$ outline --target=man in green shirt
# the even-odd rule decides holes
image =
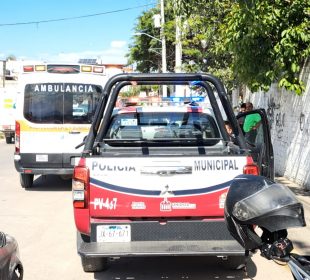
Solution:
[[[245,137],[247,141],[253,144],[255,143],[256,136],[257,134],[257,130],[261,122],[261,118],[259,114],[257,113],[249,115],[248,114],[245,118],[243,126],[243,129],[245,133]],[[247,102],[246,105],[246,112],[252,111],[253,109],[253,105],[251,102]]]

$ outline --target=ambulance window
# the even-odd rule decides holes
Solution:
[[[92,122],[93,117],[95,113],[96,106],[98,103],[101,92],[102,94],[102,89],[100,86],[92,85],[87,85],[84,89],[84,91],[70,93],[64,95],[64,123],[76,123],[87,124]]]
[[[92,118],[95,112],[96,104],[98,103],[99,97],[102,92],[102,87],[97,85],[85,84],[57,83],[53,84],[47,83],[45,84],[29,84],[25,87],[24,110],[24,115],[27,120],[36,123],[50,123],[61,124],[66,123],[87,124],[92,122]]]
[[[54,91],[45,91],[41,89],[38,85],[30,84],[32,85],[26,85],[25,89],[24,106],[24,115],[26,119],[32,122],[37,123],[63,123],[63,108],[62,93]],[[45,87],[41,88],[45,90]]]

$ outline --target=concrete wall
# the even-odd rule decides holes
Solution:
[[[310,189],[310,79],[309,75],[310,71],[309,63],[304,69],[301,75],[306,86],[306,90],[301,96],[297,96],[294,92],[290,92],[279,88],[274,83],[268,92],[251,93],[248,89],[243,99],[244,102],[249,101],[253,103],[255,108],[265,108],[271,125],[271,133],[275,158],[275,171],[277,176],[284,176],[293,181],[303,186],[307,189]]]

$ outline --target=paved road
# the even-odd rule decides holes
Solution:
[[[221,260],[213,258],[195,257],[134,258],[114,260],[110,269],[105,272],[87,274],[82,271],[80,260],[76,252],[75,239],[75,231],[71,201],[71,182],[62,180],[56,176],[37,177],[31,190],[26,191],[20,187],[18,173],[14,170],[13,159],[14,145],[7,145],[2,138],[0,142],[0,229],[16,237],[19,243],[21,256],[25,270],[25,280],[86,279],[125,280],[160,280],[164,279],[175,280],[230,279],[254,279],[258,280],[287,279],[292,279],[288,268],[277,265],[271,261],[266,260],[255,254],[249,262],[247,268],[248,276],[242,271],[229,270]],[[294,238],[299,241],[298,245],[308,249],[309,254],[309,228],[297,229],[292,232]],[[303,194],[296,186],[296,191],[308,203],[309,195]],[[308,214],[310,209],[306,208]]]
[[[278,177],[276,178],[277,182],[281,183],[290,187],[291,190],[295,193],[297,197],[303,204],[305,212],[305,216],[307,227],[305,228],[299,228],[289,229],[289,238],[294,242],[294,246],[297,252],[300,252],[301,254],[310,256],[310,200],[310,190],[306,190],[304,189],[300,186],[288,180],[283,177]]]

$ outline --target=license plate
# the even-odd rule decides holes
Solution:
[[[36,155],[36,162],[48,162],[48,155]]]
[[[131,240],[131,229],[130,225],[100,225],[98,226],[97,227],[97,242],[130,242]]]

